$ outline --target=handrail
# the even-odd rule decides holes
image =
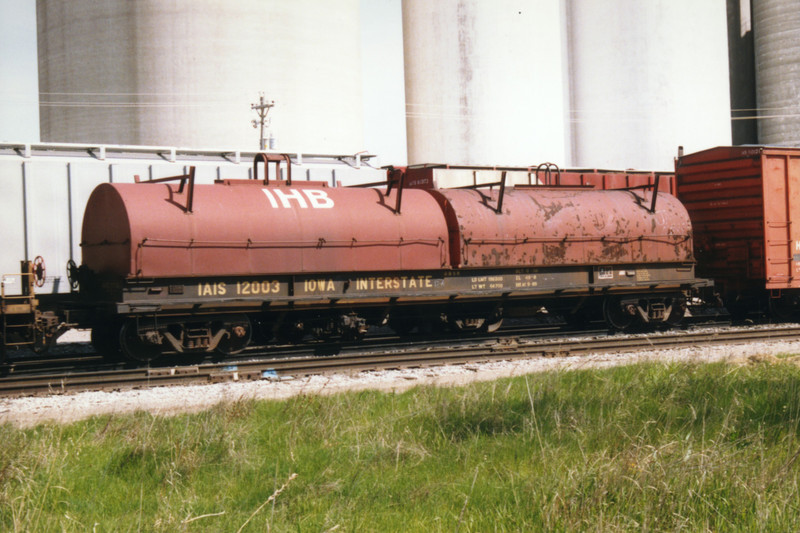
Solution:
[[[258,180],[258,164],[261,160],[264,164],[265,171],[264,184],[269,186],[269,162],[272,162],[276,163],[276,182],[279,178],[280,174],[280,165],[282,161],[285,161],[287,165],[287,179],[285,180],[287,185],[291,186],[291,159],[289,154],[270,154],[262,152],[255,155],[253,163],[253,179]]]
[[[537,166],[535,173],[537,182],[539,182],[539,172],[543,167],[545,174],[545,180],[544,184],[548,186],[552,186],[551,179],[551,173],[554,168],[556,172],[556,181],[555,186],[560,186],[561,171],[557,164],[546,162]]]
[[[37,277],[33,261],[21,261],[21,271],[17,273],[9,273],[0,275],[0,301],[19,300],[32,300],[35,296],[35,289]],[[6,294],[6,287],[7,283],[13,284],[13,281],[7,282],[8,279],[16,279],[17,277],[21,282],[19,295],[10,295]]]

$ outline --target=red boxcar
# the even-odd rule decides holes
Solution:
[[[756,299],[764,301],[767,296],[774,311],[795,307],[793,290],[800,289],[800,148],[749,147],[719,147],[679,157],[676,161],[677,195],[689,212],[693,224],[699,276],[713,278],[730,308],[740,301],[749,305]]]

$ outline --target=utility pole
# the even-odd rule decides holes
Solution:
[[[275,104],[274,100],[266,101],[265,98],[264,93],[259,93],[260,99],[259,104],[251,104],[251,109],[256,111],[259,117],[258,120],[252,120],[252,124],[254,128],[260,127],[260,150],[265,150],[267,145],[267,140],[265,134],[265,129],[270,123],[270,119],[267,118],[269,111]]]

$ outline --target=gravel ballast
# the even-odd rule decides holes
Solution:
[[[220,403],[252,399],[280,400],[298,395],[329,394],[355,390],[375,390],[398,392],[417,386],[452,386],[547,371],[567,371],[585,368],[603,368],[649,361],[672,362],[702,362],[729,361],[738,365],[753,360],[772,359],[776,354],[800,354],[800,341],[786,342],[772,341],[732,345],[699,347],[665,350],[651,350],[618,354],[601,353],[552,358],[542,358],[429,368],[363,372],[353,375],[312,376],[278,381],[268,380],[130,390],[117,392],[91,392],[43,397],[0,399],[0,423],[8,423],[24,428],[47,422],[68,423],[103,414],[124,414],[140,411],[166,416],[182,413],[202,411]]]

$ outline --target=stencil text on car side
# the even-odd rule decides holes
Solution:
[[[279,189],[262,189],[272,207],[276,208],[280,207],[288,209],[292,209],[292,202],[296,202],[297,206],[304,209],[309,207],[314,208],[334,208],[334,202],[324,190],[316,189],[289,189],[285,190]]]

